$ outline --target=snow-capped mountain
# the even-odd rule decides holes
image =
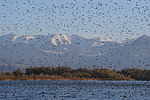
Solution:
[[[114,69],[121,69],[127,67],[148,68],[150,68],[150,37],[148,36],[142,36],[137,39],[133,41],[125,42],[120,42],[112,41],[111,39],[103,38],[99,38],[89,39],[81,37],[77,35],[56,34],[42,35],[27,35],[21,36],[10,34],[6,35],[0,36],[0,65],[1,70],[8,70],[6,69],[12,70],[16,68],[21,68],[33,66],[67,66],[75,68],[84,67],[104,67]]]

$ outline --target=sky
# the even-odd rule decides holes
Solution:
[[[119,40],[138,37],[142,35],[150,35],[150,0],[0,0],[0,35],[11,34],[23,35],[54,34],[74,34],[89,38],[97,37],[101,37],[101,36],[110,38],[115,40]]]

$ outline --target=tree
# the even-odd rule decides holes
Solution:
[[[17,70],[13,71],[13,74],[16,76],[22,76],[23,75],[23,71],[19,69],[15,69]]]

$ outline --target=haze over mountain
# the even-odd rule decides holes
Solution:
[[[77,35],[66,35],[62,34],[56,35],[58,34],[48,35],[27,35],[21,36],[10,34],[6,35],[0,36],[0,69],[3,70],[13,70],[17,68],[23,68],[33,66],[68,66],[73,68],[86,67],[94,67],[98,68],[97,67],[101,68],[102,67],[114,69],[120,69],[128,67],[145,68],[149,69],[150,67],[150,37],[145,35],[142,36],[137,39],[132,40],[128,40],[120,42],[114,41],[110,39],[104,38],[97,38],[89,39],[81,37]]]

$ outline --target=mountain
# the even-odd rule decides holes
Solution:
[[[104,67],[114,69],[120,69],[128,67],[145,68],[149,69],[150,67],[150,37],[145,35],[131,41],[120,42],[112,41],[111,39],[103,38],[102,37],[98,38],[89,39],[81,37],[77,35],[56,34],[40,35],[25,35],[21,36],[17,35],[10,34],[6,35],[0,36],[0,69],[3,70],[13,70],[17,68],[24,68],[32,66],[67,66],[75,68],[84,67]]]

